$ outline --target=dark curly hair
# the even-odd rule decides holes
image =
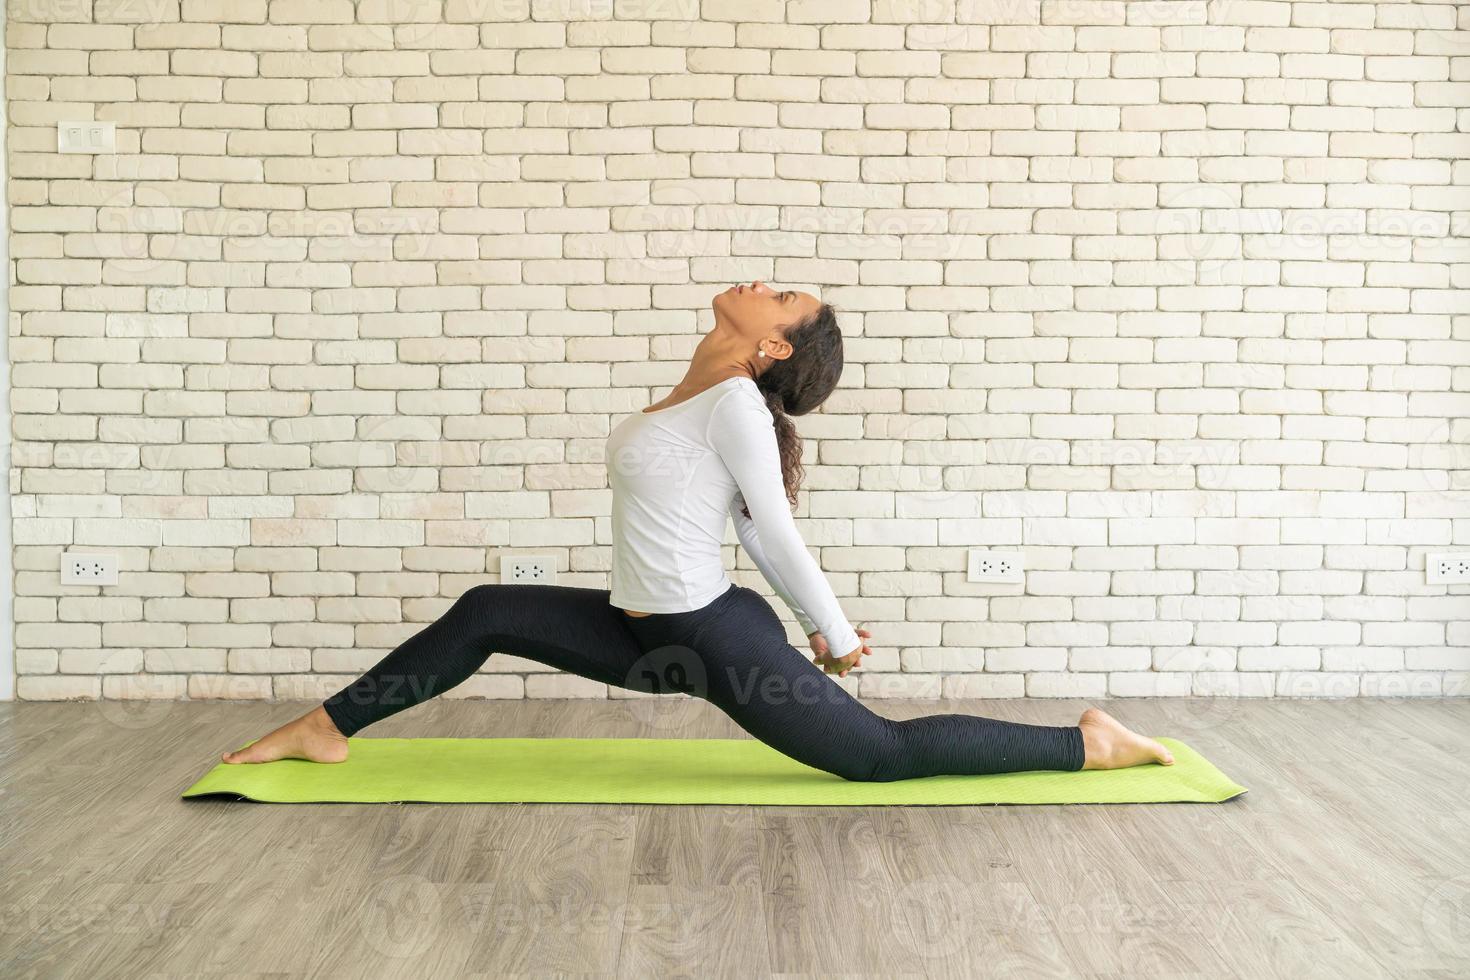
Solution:
[[[820,406],[837,386],[843,369],[843,339],[834,308],[825,302],[815,313],[788,328],[783,336],[793,349],[792,354],[784,360],[776,360],[755,379],[773,416],[786,494],[794,510],[803,475],[801,438],[791,417],[805,415]],[[748,507],[742,511],[750,517]]]

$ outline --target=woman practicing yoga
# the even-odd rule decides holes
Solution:
[[[257,763],[292,757],[331,764],[348,758],[348,736],[377,721],[443,693],[474,674],[494,651],[506,652],[610,685],[648,693],[686,692],[717,705],[748,733],[799,762],[853,781],[889,781],[935,775],[1116,768],[1174,761],[1164,745],[1128,730],[1105,712],[1088,708],[1074,727],[1037,726],[954,713],[894,721],[874,713],[825,675],[859,668],[870,634],[849,625],[821,569],[802,541],[792,515],[801,478],[801,443],[791,418],[815,410],[836,387],[843,365],[841,334],[832,308],[807,293],[773,290],[760,281],[727,289],[713,299],[714,326],[698,343],[685,377],[660,404],[625,416],[608,435],[607,465],[613,496],[610,589],[503,583],[477,585],[464,592],[443,616],[397,647],[370,670],[306,714],[223,758],[226,763]],[[808,635],[813,661],[789,644],[780,618],[759,592],[732,583],[721,562],[721,545],[731,518],[742,546]]]

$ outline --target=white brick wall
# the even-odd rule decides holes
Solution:
[[[1470,589],[1425,585],[1425,552],[1470,547],[1470,8],[1456,3],[732,0],[23,0],[7,5],[16,688],[20,698],[307,698],[328,694],[492,574],[506,549],[556,554],[562,583],[605,587],[610,541],[603,441],[612,419],[658,398],[679,376],[719,288],[751,277],[818,291],[842,309],[850,359],[828,410],[802,420],[809,468],[801,522],[851,617],[871,628],[878,655],[843,683],[867,696],[1426,695],[1470,693]],[[607,689],[502,655],[452,697],[606,697]],[[1023,547],[1030,570],[1026,592],[965,582],[966,546]],[[58,557],[69,546],[116,552],[124,570],[116,589],[60,587]],[[57,156],[58,120],[115,120],[116,156]],[[739,579],[770,594],[742,553]]]

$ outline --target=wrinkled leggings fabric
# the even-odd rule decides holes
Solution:
[[[895,721],[871,711],[786,640],[786,630],[769,602],[759,592],[734,584],[718,598],[693,611],[632,617],[610,604],[608,589],[494,582],[469,588],[440,619],[405,641],[362,676],[322,703],[344,736],[447,691],[474,674],[493,652],[506,652],[599,682],[649,694],[684,693],[711,701],[752,736],[801,763],[854,781],[892,781],[936,775],[1082,769],[1085,758],[1080,728],[1028,725],[951,712]]]

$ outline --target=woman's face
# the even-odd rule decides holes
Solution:
[[[763,339],[776,339],[789,327],[816,313],[821,307],[821,301],[810,294],[792,290],[777,291],[758,280],[751,283],[732,286],[716,295],[712,303],[717,328],[722,327],[735,331],[753,347]]]

